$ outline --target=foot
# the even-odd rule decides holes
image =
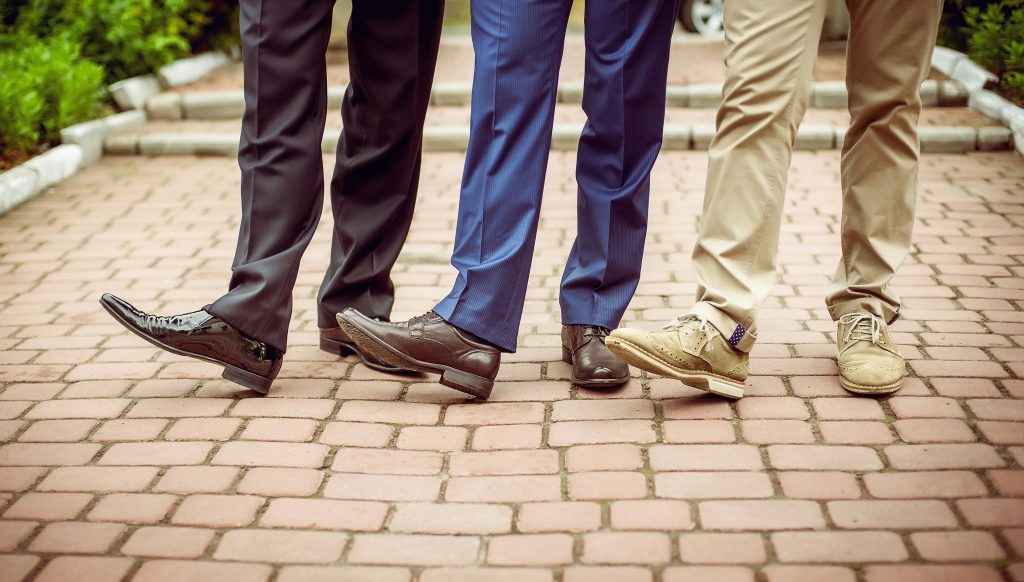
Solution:
[[[887,324],[882,318],[866,313],[853,313],[841,317],[838,323],[837,339],[838,361],[840,372],[840,384],[848,391],[860,394],[885,394],[895,392],[902,387],[905,371],[905,363],[889,333]]]
[[[219,318],[203,310],[172,316],[158,316],[141,312],[122,299],[107,293],[100,298],[101,305],[120,323],[130,331],[152,344],[174,354],[191,357],[223,366],[223,377],[261,394],[266,394],[280,370],[284,354],[260,341],[249,338]]]
[[[671,322],[664,327],[665,331],[653,333],[636,329],[624,328],[613,330],[606,341],[609,349],[627,363],[652,373],[677,379],[690,386],[729,398],[739,398],[743,396],[748,371],[749,357],[747,353],[732,348],[715,328],[707,321],[695,315],[688,315]]]
[[[500,351],[495,347],[450,324],[432,311],[404,322],[382,322],[371,319],[350,308],[338,315],[339,323],[360,349],[387,364],[407,370],[441,375],[440,383],[480,398],[489,398],[500,363]]]
[[[387,373],[403,373],[408,371],[401,368],[389,365],[381,361],[360,349],[344,330],[339,327],[320,329],[320,349],[339,356],[356,355],[366,366],[375,370]]]
[[[587,325],[568,325],[563,327],[561,333],[563,360],[572,366],[571,380],[574,384],[585,387],[604,387],[620,385],[630,380],[628,365],[610,351],[604,341],[610,332],[605,328]]]

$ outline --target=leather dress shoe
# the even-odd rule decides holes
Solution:
[[[223,366],[223,378],[265,395],[281,369],[284,353],[260,341],[246,337],[239,331],[216,316],[204,310],[173,316],[160,316],[144,313],[118,297],[105,292],[100,299],[101,305],[120,323],[130,331],[152,344],[174,354],[191,357]]]
[[[604,387],[620,385],[630,380],[628,365],[610,351],[604,343],[609,331],[602,327],[587,325],[568,325],[563,327],[561,333],[563,360],[572,366],[571,382],[582,387]]]
[[[320,349],[339,356],[355,355],[368,367],[386,373],[403,373],[408,371],[399,367],[391,366],[364,352],[358,347],[344,330],[339,327],[320,329]]]
[[[501,352],[495,347],[450,324],[432,311],[404,322],[383,322],[368,318],[350,307],[337,316],[339,323],[361,350],[388,364],[412,371],[441,374],[439,383],[483,399],[489,397],[500,363]]]

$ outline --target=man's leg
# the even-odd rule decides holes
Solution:
[[[577,157],[578,204],[577,211],[577,237],[573,245],[561,280],[560,303],[563,324],[585,324],[616,328],[638,284],[646,232],[651,170],[661,147],[665,114],[667,73],[676,0],[621,0],[587,3],[585,32],[587,49],[583,104],[588,120],[582,134]]]
[[[748,353],[755,339],[755,314],[776,281],[776,259],[788,171],[797,130],[807,106],[826,4],[823,0],[728,0],[725,4],[726,60],[727,74],[722,105],[718,112],[717,132],[709,150],[709,167],[702,219],[692,260],[699,287],[693,313],[671,322],[663,333],[624,328],[613,332],[607,341],[610,349],[632,365],[714,393],[734,398],[743,396],[748,369]]]
[[[707,185],[700,228],[692,262],[699,286],[694,312],[709,321],[720,332],[748,351],[753,341],[756,312],[776,283],[776,259],[789,166],[799,124],[806,110],[826,7],[824,0],[729,0],[725,6],[727,80],[717,120],[717,132],[710,146]]]
[[[577,157],[578,206],[577,211],[577,235],[564,269],[560,294],[563,358],[573,365],[572,380],[581,386],[600,386],[628,381],[628,367],[605,348],[604,333],[617,326],[638,285],[645,241],[650,187],[649,176],[662,144],[668,63],[677,0],[619,0],[587,3],[585,36],[587,52],[583,104],[588,120],[582,134]]]
[[[459,272],[453,291],[431,312],[400,323],[378,322],[351,308],[338,317],[342,329],[350,335],[360,349],[390,366],[441,375],[440,383],[484,399],[490,395],[500,363],[500,350],[515,351],[535,240],[551,137],[558,76],[571,0],[475,0],[472,5],[473,43],[476,56],[470,138],[464,173],[452,263]]]
[[[896,3],[879,0],[849,0],[851,27],[847,50],[847,80],[851,125],[846,135],[842,156],[843,212],[841,226],[842,257],[833,279],[833,287],[827,300],[829,311],[836,321],[848,313],[865,312],[891,322],[899,313],[900,299],[887,285],[909,252],[915,212],[919,149],[917,125],[921,109],[920,85],[927,78],[942,8],[942,0],[918,0]]]
[[[452,265],[459,271],[453,290],[434,310],[446,321],[507,351],[515,350],[534,247],[551,137],[559,69],[571,2],[567,0],[477,0],[472,4],[473,40],[476,55],[470,139],[465,166]]]
[[[224,378],[265,394],[280,371],[291,311],[291,296],[301,255],[319,220],[323,195],[322,161],[320,147],[326,112],[325,52],[330,31],[331,3],[325,0],[300,0],[262,3],[256,0],[241,0],[241,16],[245,98],[246,104],[238,159],[242,174],[242,216],[229,293],[202,310],[170,317],[148,314],[107,293],[101,299],[101,305],[122,325],[151,344],[177,354],[224,366]]]
[[[228,293],[212,304],[208,310],[245,334],[284,352],[292,306],[292,293],[302,253],[310,241],[319,220],[323,201],[323,179],[321,145],[327,106],[325,54],[331,26],[331,2],[323,0],[290,0],[286,2],[241,1],[241,16],[245,96],[246,104],[238,159],[242,174],[242,218]]]
[[[842,162],[843,210],[841,226],[842,254],[827,303],[831,315],[838,321],[837,334],[838,360],[841,386],[855,393],[878,394],[894,392],[902,386],[906,366],[887,328],[899,316],[900,298],[887,286],[909,252],[913,227],[919,151],[917,124],[921,108],[920,87],[928,72],[942,9],[942,0],[917,0],[895,4],[881,0],[848,0],[851,28],[847,49],[848,61],[847,81],[851,122],[844,144]]]
[[[389,318],[394,299],[394,286],[389,276],[409,232],[419,181],[423,125],[429,102],[440,37],[445,0],[355,0],[348,35],[350,81],[341,110],[344,122],[331,189],[332,208],[335,222],[330,265],[318,295],[320,329],[337,327],[336,315],[350,306],[372,317]]]

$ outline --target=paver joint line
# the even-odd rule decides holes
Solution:
[[[1024,163],[1010,151],[989,151],[1007,138],[957,107],[927,108],[925,117],[940,152],[922,156],[915,246],[894,283],[904,300],[903,318],[891,327],[910,371],[900,392],[878,399],[852,397],[837,383],[832,324],[822,301],[839,254],[839,161],[836,151],[795,152],[779,256],[779,284],[760,312],[760,340],[752,355],[746,397],[735,404],[639,371],[618,390],[594,391],[569,385],[570,368],[560,360],[558,286],[577,205],[574,152],[553,151],[518,352],[506,355],[490,403],[475,403],[423,377],[393,377],[317,349],[316,294],[331,248],[330,210],[325,215],[300,267],[287,361],[268,398],[252,398],[208,365],[168,355],[123,332],[94,304],[99,292],[122,288],[155,312],[186,312],[222,293],[235,243],[239,180],[236,162],[226,157],[170,156],[193,148],[185,133],[162,143],[154,131],[195,127],[185,118],[109,139],[108,149],[131,155],[109,156],[0,218],[0,578],[29,579],[300,581],[314,579],[368,582],[640,582],[698,580],[976,581],[1024,579],[1024,205]],[[706,154],[676,148],[706,147],[714,127],[674,106],[688,130],[672,133],[651,177],[652,211],[642,281],[622,323],[651,329],[687,310],[696,286],[689,264],[705,183]],[[418,209],[408,242],[394,273],[397,320],[425,311],[452,286],[449,258],[464,154],[432,150],[424,155]],[[198,91],[238,87],[230,65],[200,84],[151,98],[148,109],[182,117],[184,110],[235,111]],[[428,114],[441,126],[441,149],[462,147],[467,109],[459,107],[460,86],[449,86]],[[719,54],[704,45],[673,44],[696,55],[683,70],[677,57],[670,73],[673,83],[721,83]],[[445,44],[439,77],[465,85],[473,54],[467,42]],[[823,49],[817,80],[833,82],[842,75],[843,60]],[[966,94],[945,81],[926,85],[926,99],[966,101]],[[207,153],[233,153],[238,133],[201,143]],[[669,95],[675,105],[716,98],[698,87]],[[807,142],[842,144],[840,132],[804,131]],[[574,101],[581,76],[568,69],[561,99]],[[816,99],[834,105],[842,97],[837,85],[823,85]],[[564,101],[556,114],[566,128],[580,121]],[[567,60],[579,59],[582,44],[570,38]],[[342,67],[331,60],[328,75],[337,85]],[[167,217],[185,208],[169,229]]]

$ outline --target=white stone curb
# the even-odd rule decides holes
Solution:
[[[236,155],[238,146],[238,134],[208,133],[152,133],[139,135],[123,134],[107,137],[105,148],[107,153],[129,155]],[[926,126],[920,128],[922,151],[928,153],[956,153],[1008,149],[1011,141],[1011,130],[1001,127],[954,127]],[[689,125],[667,124],[664,130],[663,151],[707,150],[715,132],[714,124]],[[468,144],[469,131],[466,125],[443,125],[427,127],[424,132],[423,146],[425,151],[440,152],[464,152]],[[846,128],[825,124],[803,124],[799,130],[795,147],[799,150],[830,150],[842,147]],[[580,124],[555,124],[551,146],[552,151],[572,151],[577,147],[581,130]],[[322,146],[324,152],[335,152],[337,145],[337,133],[323,137]]]
[[[82,148],[82,166],[88,165],[99,159],[103,153],[104,143],[107,137],[115,133],[141,127],[146,123],[147,119],[144,111],[128,111],[99,119],[70,126],[60,131],[61,141],[65,144],[74,144]]]
[[[163,86],[168,88],[175,87],[195,82],[207,76],[214,70],[232,61],[233,57],[229,54],[222,52],[208,52],[193,57],[182,59],[165,66],[158,71],[157,76]]]
[[[112,97],[122,110],[145,109],[148,101],[156,96],[164,89],[188,84],[202,79],[218,68],[231,62],[235,57],[235,53],[209,52],[174,62],[160,69],[156,75],[145,75],[128,78],[114,83],[109,87]]]
[[[56,147],[0,175],[0,215],[73,175],[82,166],[83,150],[77,145],[69,144]]]
[[[222,90],[181,93],[161,93],[151,96],[146,102],[145,107],[150,118],[165,120],[196,119],[236,119],[241,117],[244,110],[244,96],[241,90]],[[690,108],[717,108],[721,103],[723,87],[719,84],[669,85],[667,92],[667,103],[669,107]],[[966,106],[968,94],[960,82],[927,80],[922,84],[921,95],[925,106]],[[818,82],[812,87],[811,106],[820,109],[843,109],[847,107],[847,91],[845,82]],[[471,84],[467,82],[435,83],[432,91],[431,104],[441,106],[469,106],[471,99]],[[582,101],[583,83],[562,83],[557,91],[559,103],[578,104]],[[328,91],[328,104],[331,109],[340,107],[345,91],[344,86],[331,86]]]
[[[143,150],[147,153],[154,149],[149,139],[130,136],[123,138],[115,134],[140,127],[147,122],[145,104],[160,96],[161,87],[171,87],[196,81],[236,57],[231,54],[214,51],[172,63],[160,70],[157,77],[150,75],[135,77],[116,82],[107,87],[118,106],[127,111],[103,118],[74,125],[60,130],[62,144],[0,175],[0,215],[42,193],[58,183],[69,178],[82,168],[98,160],[105,152],[132,153]],[[212,145],[192,139],[186,148],[193,153],[222,153],[226,149],[220,141]],[[175,147],[166,140],[157,140],[160,147]],[[236,137],[234,149],[238,150]]]
[[[973,62],[964,53],[943,47],[936,47],[932,62],[933,68],[961,83],[968,94],[967,103],[969,107],[1004,124],[1007,128],[986,128],[978,134],[978,150],[1000,149],[1004,135],[1009,134],[1014,149],[1024,156],[1024,109],[1012,103],[995,93],[984,89],[987,84],[998,80],[996,76]]]
[[[109,86],[109,90],[114,100],[121,109],[126,111],[144,109],[147,101],[159,93],[162,88],[157,78],[152,75],[145,75],[130,78],[115,82]]]

